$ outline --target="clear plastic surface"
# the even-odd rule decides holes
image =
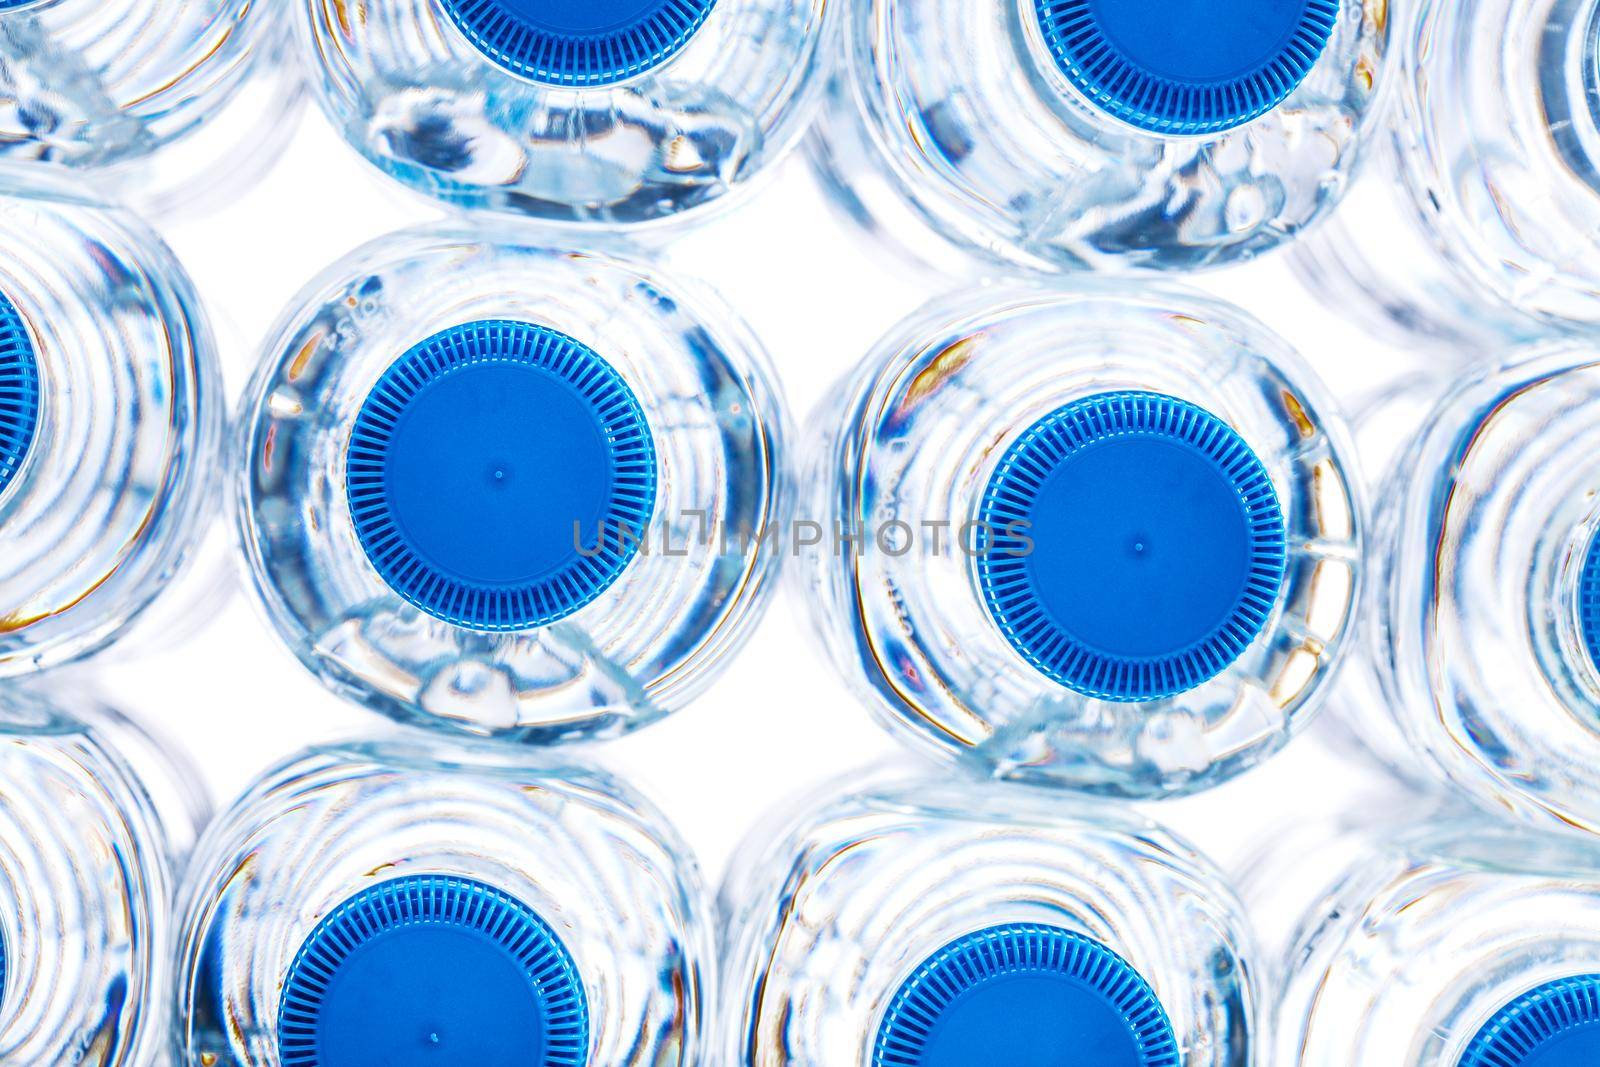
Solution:
[[[299,129],[309,95],[303,65],[297,51],[292,14],[286,8],[253,33],[250,69],[235,91],[213,108],[194,129],[158,149],[87,173],[109,199],[128,205],[143,216],[165,222],[194,219],[233,204],[269,174],[285,154]]]
[[[1348,306],[1410,341],[1476,350],[1529,336],[1543,327],[1600,323],[1600,137],[1600,56],[1596,45],[1600,8],[1593,0],[1423,0],[1398,8],[1393,144],[1327,233],[1313,238],[1297,259],[1315,284],[1352,299]]]
[[[1361,496],[1342,419],[1315,376],[1283,341],[1231,306],[1179,290],[1040,286],[984,289],[936,301],[895,329],[817,410],[805,463],[806,507],[822,529],[795,572],[836,665],[887,726],[925,749],[986,774],[1128,796],[1155,796],[1204,790],[1275,753],[1318,709],[1348,643],[1361,569]],[[1092,698],[1056,682],[1019,654],[988,610],[976,575],[982,528],[975,526],[985,486],[1010,445],[1040,418],[1068,403],[1109,390],[1147,390],[1189,401],[1233,427],[1261,461],[1283,507],[1289,562],[1280,593],[1260,633],[1229,666],[1198,686],[1164,699],[1120,703]]]
[[[310,749],[268,771],[214,824],[191,862],[185,888],[176,1008],[177,1061],[188,1067],[274,1067],[284,1061],[277,1037],[283,983],[302,944],[329,912],[365,889],[417,875],[446,875],[481,882],[509,895],[541,917],[565,947],[583,981],[589,1013],[587,1064],[688,1066],[705,1062],[705,1027],[715,969],[710,945],[709,904],[690,850],[653,806],[589,762],[482,743],[445,744],[435,737],[403,736]]]
[[[1071,81],[1051,56],[1033,0],[865,1],[852,6],[845,20],[845,64],[828,109],[824,151],[813,151],[829,188],[851,190],[858,182],[845,167],[864,161],[888,174],[863,176],[861,194],[844,198],[856,216],[881,204],[902,230],[892,187],[930,227],[953,244],[1014,266],[1042,269],[1200,269],[1251,258],[1290,240],[1333,210],[1377,130],[1389,34],[1388,4],[1345,0],[1338,7],[1330,39],[1303,81],[1280,103],[1255,119],[1216,134],[1155,133],[1114,116]]]
[[[811,122],[831,65],[840,5],[816,0],[718,0],[682,48],[663,62],[609,85],[577,86],[544,84],[507,69],[478,48],[438,0],[373,0],[354,10],[343,0],[296,0],[316,91],[333,124],[376,166],[415,189],[461,207],[488,209],[595,227],[661,223],[713,204],[751,185],[794,146]]]
[[[164,804],[183,795],[194,778],[174,777],[175,757],[133,723],[95,703],[49,696],[14,684],[0,691],[0,779],[6,784],[0,806],[0,949],[4,954],[5,987],[0,995],[0,1059],[17,1064],[75,1064],[134,1067],[161,1062],[172,983],[174,869],[204,805],[197,797]]]
[[[1398,811],[1392,807],[1380,814],[1383,830],[1321,843],[1301,857],[1316,866],[1325,847],[1346,864],[1313,898],[1280,963],[1279,997],[1272,1013],[1271,1063],[1288,1067],[1435,1067],[1458,1064],[1475,1037],[1503,1007],[1547,982],[1600,972],[1600,856],[1584,838],[1534,834],[1489,824],[1480,816],[1393,828]]]
[[[1497,351],[1544,331],[1538,321],[1506,307],[1449,268],[1439,241],[1415,209],[1393,160],[1393,144],[1375,145],[1375,159],[1356,180],[1339,213],[1289,250],[1286,259],[1305,288],[1355,322],[1367,334],[1407,355],[1417,370],[1429,371],[1493,359]]]
[[[1287,979],[1285,969],[1298,961],[1290,951],[1303,939],[1306,922],[1321,922],[1333,887],[1373,856],[1376,838],[1430,822],[1443,824],[1482,816],[1477,810],[1435,780],[1416,782],[1397,777],[1369,757],[1339,761],[1338,772],[1345,790],[1339,804],[1310,815],[1266,815],[1259,824],[1249,847],[1236,854],[1227,865],[1250,920],[1261,954],[1256,974],[1275,997]],[[1330,716],[1319,719],[1305,743],[1323,739]],[[1276,1062],[1264,1056],[1263,1063]]]
[[[1370,581],[1364,589],[1360,608],[1361,630],[1349,662],[1328,701],[1327,713],[1318,722],[1324,742],[1347,758],[1393,774],[1414,789],[1434,789],[1441,784],[1430,759],[1412,746],[1394,702],[1396,693],[1379,666],[1384,660],[1369,653],[1369,647],[1384,631],[1383,607],[1387,601],[1377,581]],[[1385,555],[1394,538],[1392,523],[1398,515],[1391,493],[1400,492],[1406,475],[1400,464],[1416,440],[1419,427],[1427,424],[1441,398],[1457,384],[1434,369],[1434,373],[1408,375],[1350,399],[1352,431],[1373,504],[1367,547],[1372,560],[1368,577],[1385,572]]]
[[[275,327],[245,401],[235,502],[252,577],[273,625],[304,664],[339,693],[397,719],[533,742],[618,734],[681,707],[706,686],[746,638],[772,593],[792,490],[784,464],[787,421],[758,342],[718,298],[627,259],[541,248],[501,229],[420,230],[393,235],[360,249],[310,285]],[[353,421],[380,375],[415,344],[449,327],[485,319],[517,320],[561,331],[602,355],[633,391],[656,440],[657,497],[642,546],[616,581],[580,610],[548,625],[496,632],[466,628],[421,611],[383,580],[358,539],[346,490],[347,453]]]
[[[0,265],[0,291],[17,308],[38,366],[39,414],[35,435],[15,475],[0,490],[0,528],[6,548],[0,562],[0,677],[62,664],[96,651],[116,638],[179,573],[216,509],[215,475],[224,432],[220,380],[211,332],[189,280],[158,236],[124,210],[105,206],[65,179],[7,167],[0,171],[0,242],[9,250]]]
[[[159,150],[189,139],[263,84],[275,87],[265,108],[272,119],[251,125],[253,138],[234,138],[210,151],[217,157],[265,159],[256,149],[270,145],[270,127],[283,127],[298,98],[298,76],[281,50],[289,27],[287,4],[236,0],[13,0],[0,6],[0,160],[45,162],[80,170],[125,170]],[[157,177],[140,169],[141,178]]]
[[[722,889],[725,1026],[717,1050],[719,1062],[754,1067],[872,1067],[876,1036],[895,993],[921,962],[955,939],[999,924],[1024,923],[1070,930],[1108,947],[1132,967],[1156,993],[1183,1051],[1185,1067],[1239,1067],[1252,1062],[1258,996],[1253,946],[1242,909],[1219,872],[1190,845],[1119,804],[1076,802],[1021,787],[958,783],[942,777],[895,771],[837,783],[798,809],[789,808],[747,839]]]

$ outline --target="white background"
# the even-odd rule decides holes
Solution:
[[[705,697],[664,722],[604,747],[600,755],[664,805],[715,879],[734,845],[763,812],[830,778],[900,752],[823,661],[800,602],[784,588],[753,640]],[[769,347],[797,420],[898,320],[936,293],[879,257],[826,204],[802,156],[795,156],[739,209],[691,230],[671,251],[671,267],[710,281],[750,321]],[[316,273],[369,238],[441,216],[441,210],[392,184],[346,147],[313,105],[290,148],[259,183],[221,210],[197,217],[153,220],[195,278],[221,339],[230,403],[242,389],[270,323]],[[195,635],[178,645],[141,643],[93,666],[99,687],[114,701],[175,738],[192,756],[218,804],[226,803],[258,772],[306,743],[383,727],[383,721],[326,693],[278,642],[241,583],[224,608],[208,607]],[[1226,863],[1280,821],[1328,809],[1346,795],[1346,772],[1309,736],[1264,768],[1206,796],[1152,808]],[[1343,396],[1370,386],[1396,367],[1396,357],[1365,340],[1297,286],[1280,254],[1256,264],[1197,281],[1240,302],[1295,343]]]

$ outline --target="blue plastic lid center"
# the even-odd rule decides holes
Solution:
[[[949,944],[928,958],[899,989],[879,1029],[873,1067],[967,1067],[979,1063],[1003,1064],[1007,1067],[1178,1067],[1179,1047],[1165,1011],[1145,980],[1126,961],[1098,942],[1057,927],[1009,924],[979,931]]]
[[[395,518],[419,552],[439,568],[478,583],[517,583],[537,579],[568,565],[575,553],[573,523],[590,532],[608,513],[612,472],[609,444],[589,405],[561,379],[527,363],[482,363],[460,367],[416,394],[394,428],[387,457],[391,503]]]
[[[1458,1067],[1587,1067],[1600,1062],[1600,975],[1584,975],[1546,983],[1506,1005],[1480,1029],[1460,1059]]]
[[[655,461],[652,439],[636,399],[622,378],[594,352],[563,334],[526,323],[490,321],[467,324],[429,338],[397,361],[373,388],[356,422],[349,448],[347,487],[357,534],[380,576],[405,599],[445,621],[490,630],[520,629],[555,621],[592,601],[612,583],[637,551],[654,505]]]
[[[684,47],[707,19],[716,0],[440,0],[452,20],[484,55],[510,72],[536,82],[569,87],[602,86],[640,75],[667,61]]]
[[[531,25],[540,25],[559,32],[578,34],[595,34],[609,32],[635,23],[661,6],[660,0],[533,0],[500,0],[500,7]]]
[[[1079,0],[1035,0],[1047,44],[1060,69],[1089,99],[1120,119],[1153,132],[1180,134],[1216,133],[1248,122],[1283,102],[1309,74],[1332,36],[1340,12],[1338,0]]]
[[[1233,484],[1205,456],[1160,437],[1131,436],[1097,441],[1051,474],[1040,488],[1033,512],[1034,526],[1041,531],[1030,566],[1045,610],[1085,643],[1115,656],[1150,657],[1187,647],[1228,620],[1247,580],[1251,559],[1249,522]],[[1146,617],[1127,609],[1131,602],[1158,608]],[[1098,513],[1087,517],[1082,510],[1088,502]]]
[[[1156,699],[1192,688],[1231,665],[1263,628],[1281,588],[1287,560],[1282,510],[1262,463],[1232,429],[1205,411],[1172,397],[1151,393],[1098,394],[1059,409],[1030,428],[1004,456],[990,482],[979,515],[993,539],[979,559],[979,575],[990,612],[1015,648],[1049,677],[1088,696],[1131,701]]]
[[[587,1011],[585,995],[570,957],[548,926],[517,899],[481,883],[436,875],[385,882],[342,903],[303,944],[286,981],[279,1027],[280,1054],[285,1067],[361,1067],[372,1064],[401,1067],[575,1067],[587,1063]]]
[[[29,332],[17,308],[4,294],[0,294],[0,494],[15,479],[35,441],[40,414],[40,380],[36,353]]]

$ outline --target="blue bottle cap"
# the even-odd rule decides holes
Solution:
[[[286,977],[278,1025],[279,1056],[285,1067],[579,1067],[588,1063],[589,1022],[586,994],[570,955],[548,926],[528,907],[504,892],[473,880],[442,876],[414,876],[381,883],[346,900],[318,925],[301,947]]]
[[[1600,1062],[1600,975],[1591,974],[1549,982],[1508,1003],[1478,1032],[1458,1063],[1458,1067],[1591,1067]]]
[[[40,415],[39,372],[34,346],[23,319],[15,306],[4,294],[0,294],[0,492],[4,491],[19,471],[35,439]]]
[[[1120,120],[1152,132],[1177,135],[1210,134],[1238,127],[1271,110],[1288,97],[1311,72],[1330,40],[1340,12],[1338,0],[1034,0],[1046,44],[1061,71],[1090,101]]]
[[[618,372],[588,347],[557,331],[523,322],[486,320],[455,327],[424,340],[391,365],[370,392],[355,422],[348,450],[346,489],[357,536],[377,572],[396,593],[422,610],[455,625],[486,631],[522,630],[547,624],[581,609],[607,589],[636,555],[654,510],[657,482],[655,445],[637,398]]]
[[[1143,977],[1122,958],[1098,942],[1065,929],[1019,924],[990,927],[948,944],[920,965],[895,996],[878,1031],[872,1067],[964,1067],[989,1063],[1015,1067],[1177,1067],[1180,1062],[1179,1044],[1163,1007]]]
[[[989,535],[978,561],[980,583],[992,616],[1013,646],[1040,671],[1066,687],[1095,698],[1131,702],[1159,699],[1194,688],[1230,666],[1262,630],[1276,601],[1286,570],[1286,536],[1282,510],[1264,466],[1237,433],[1213,415],[1182,400],[1148,391],[1096,394],[1059,409],[1032,426],[1005,454],[988,485],[979,516]]]
[[[538,83],[569,87],[600,87],[635,77],[662,64],[679,52],[703,25],[717,0],[441,0],[447,13],[474,46],[496,64],[521,77]]]
[[[1596,670],[1600,670],[1600,536],[1596,536],[1590,543],[1580,577],[1579,594],[1579,612],[1580,634],[1591,661]]]

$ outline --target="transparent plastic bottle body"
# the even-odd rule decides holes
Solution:
[[[1591,439],[1600,392],[1593,347],[1581,342],[1554,341],[1520,351],[1458,383],[1419,424],[1422,428],[1396,462],[1385,488],[1373,556],[1374,600],[1366,650],[1385,697],[1368,709],[1395,716],[1411,752],[1489,807],[1535,821],[1593,829],[1600,824],[1600,796],[1592,771],[1600,746],[1595,715],[1600,706],[1599,627],[1595,615],[1597,496],[1600,473]]]
[[[1392,144],[1375,145],[1374,160],[1357,179],[1338,214],[1289,251],[1288,262],[1304,286],[1376,338],[1414,357],[1419,368],[1453,367],[1490,360],[1505,347],[1531,340],[1550,330],[1535,319],[1517,313],[1451,270],[1439,241],[1415,209],[1399,175]]]
[[[248,72],[225,100],[217,103],[193,129],[156,150],[87,173],[109,199],[129,206],[146,217],[166,221],[189,220],[226,208],[267,177],[299,133],[309,94],[297,43],[292,12],[278,9],[252,36]]]
[[[725,1028],[717,1053],[724,1064],[828,1067],[995,1062],[1025,1066],[1084,1061],[1120,1067],[1242,1065],[1253,1062],[1257,997],[1253,949],[1242,911],[1222,876],[1189,845],[1120,806],[1081,804],[1017,787],[968,785],[892,771],[841,784],[749,837],[722,890]]]
[[[1232,307],[1186,292],[1097,286],[997,288],[937,301],[894,330],[818,410],[805,463],[806,509],[823,528],[797,573],[834,662],[889,727],[927,750],[987,774],[1130,796],[1153,796],[1205,789],[1271,755],[1314,713],[1343,654],[1356,603],[1361,539],[1358,489],[1341,420],[1314,376],[1284,343]]]
[[[1600,242],[1600,112],[1594,105],[1600,85],[1594,45],[1600,6],[1586,0],[1422,0],[1398,19],[1392,145],[1326,234],[1314,237],[1297,257],[1304,272],[1354,298],[1349,305],[1408,341],[1482,347],[1528,338],[1543,327],[1600,323]]]
[[[1490,1067],[1500,1064],[1576,1067],[1600,1055],[1600,999],[1600,940],[1595,934],[1600,898],[1600,857],[1586,838],[1535,834],[1489,824],[1480,816],[1393,829],[1396,811],[1383,814],[1385,830],[1347,836],[1333,852],[1348,862],[1305,904],[1308,909],[1280,961],[1279,999],[1272,1010],[1270,1063],[1277,1067],[1343,1067],[1356,1063],[1385,1067]],[[1320,843],[1301,857],[1316,866],[1326,854]]]
[[[159,238],[130,214],[101,204],[75,187],[34,171],[0,170],[0,241],[10,250],[0,268],[0,533],[6,545],[0,575],[0,676],[16,675],[78,659],[115,640],[180,571],[218,503],[212,478],[223,434],[219,374],[210,330],[186,274]]]
[[[204,812],[203,800],[189,791],[194,774],[135,724],[89,700],[57,698],[12,683],[0,691],[0,774],[6,785],[0,827],[0,1059],[21,1064],[65,1063],[131,1067],[160,1064],[172,991],[173,924],[171,915],[174,869]]]
[[[163,854],[170,858],[175,870],[181,870],[212,816],[213,800],[193,759],[184,747],[158,724],[119,709],[90,683],[70,675],[51,677],[47,683],[36,682],[8,684],[6,692],[15,692],[18,703],[31,703],[34,708],[46,707],[77,722],[128,768],[156,818]]]
[[[180,1063],[194,1067],[367,1064],[509,1065],[694,1064],[704,1062],[704,1025],[714,974],[705,892],[690,852],[656,809],[602,771],[582,763],[511,748],[401,736],[305,751],[266,774],[217,821],[201,843],[185,886],[176,1019]]]
[[[875,0],[855,5],[846,20],[846,63],[832,97],[825,138],[832,143],[866,142],[868,151],[812,152],[814,161],[872,159],[926,223],[959,246],[1038,269],[1203,268],[1249,258],[1289,240],[1332,210],[1373,133],[1388,37],[1387,8],[1348,0],[1299,0],[1293,3],[1146,5],[1126,0],[991,0],[929,4]],[[855,207],[892,201],[878,174],[870,174]],[[850,172],[825,172],[825,185],[853,188]]]
[[[566,223],[626,226],[662,222],[711,205],[748,186],[792,148],[812,120],[833,53],[837,5],[815,0],[648,0],[533,5],[507,0],[385,0],[367,5],[356,20],[335,0],[300,0],[321,103],[338,129],[370,161],[405,184],[455,205],[517,213]]]
[[[1232,878],[1255,933],[1259,954],[1256,976],[1275,998],[1287,980],[1285,969],[1298,961],[1291,951],[1303,938],[1309,910],[1319,923],[1332,886],[1372,858],[1375,842],[1409,828],[1483,818],[1480,812],[1435,779],[1409,780],[1391,774],[1368,758],[1341,761],[1337,770],[1342,788],[1340,803],[1314,813],[1264,817],[1250,846],[1235,853],[1224,866]],[[1313,727],[1312,736],[1325,734],[1326,716]],[[1268,997],[1263,1014],[1271,1023],[1272,998]],[[1263,1054],[1258,1062],[1275,1067],[1275,1059]]]
[[[1402,466],[1417,438],[1418,427],[1427,425],[1441,399],[1458,384],[1435,366],[1430,373],[1407,374],[1350,400],[1352,434],[1373,503],[1367,545],[1372,560],[1360,608],[1360,634],[1349,663],[1328,701],[1327,714],[1318,722],[1323,743],[1351,761],[1370,764],[1397,777],[1412,789],[1427,791],[1439,786],[1441,779],[1409,739],[1395,704],[1395,689],[1382,665],[1387,658],[1372,651],[1386,642],[1387,622],[1384,616],[1388,548],[1393,542],[1399,509],[1394,503],[1416,472]]]
[[[236,0],[135,0],[8,0],[0,5],[0,160],[43,162],[84,171],[131,170],[134,163],[193,136],[263,84],[275,87],[270,121],[250,124],[253,134],[267,135],[297,104],[299,79],[281,52],[290,25],[279,5]],[[216,155],[247,156],[260,163],[254,137],[234,139]]]
[[[787,422],[758,342],[716,297],[625,259],[544,249],[501,233],[451,228],[398,234],[364,247],[311,284],[276,327],[245,404],[236,500],[251,573],[273,624],[305,664],[338,692],[397,719],[531,741],[614,734],[649,722],[692,699],[742,644],[771,595],[792,488],[783,463]]]
[[[849,78],[837,72],[830,82],[821,117],[804,140],[803,149],[813,177],[831,208],[842,218],[860,246],[868,249],[901,275],[915,279],[931,290],[949,289],[957,279],[982,277],[995,269],[1012,270],[1019,266],[979,255],[935,229],[905,194],[899,180],[881,162],[863,124],[855,116]]]

